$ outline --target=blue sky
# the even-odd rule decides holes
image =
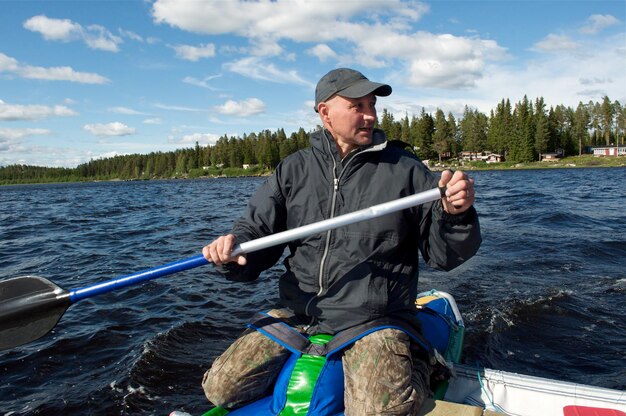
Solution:
[[[281,128],[289,134],[301,127],[311,130],[319,123],[312,109],[315,84],[329,69],[346,66],[358,69],[372,80],[391,84],[394,94],[379,100],[379,111],[385,108],[398,118],[439,108],[460,117],[465,104],[488,114],[503,97],[515,103],[525,97],[543,97],[548,106],[564,105],[576,107],[579,102],[600,101],[605,95],[626,105],[626,3],[622,0],[599,1],[563,0],[533,1],[524,0],[478,1],[329,0],[241,1],[237,0],[73,1],[0,1],[0,165],[21,164],[73,167],[88,160],[123,154],[144,153],[211,144],[224,134],[236,136]]]

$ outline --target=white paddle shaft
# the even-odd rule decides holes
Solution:
[[[443,196],[445,189],[435,188],[430,190],[384,203],[343,215],[270,235],[237,245],[231,254],[233,256],[256,251],[315,234],[320,233],[343,226],[367,220],[439,199]]]

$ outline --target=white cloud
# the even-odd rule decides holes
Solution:
[[[228,70],[253,79],[281,83],[291,83],[310,86],[297,72],[279,69],[275,63],[261,59],[268,56],[294,59],[278,41],[315,42],[306,52],[324,62],[333,61],[342,66],[357,65],[369,68],[392,68],[396,71],[405,71],[402,81],[418,87],[451,88],[472,88],[482,76],[486,63],[508,59],[507,51],[492,40],[483,40],[476,36],[464,37],[443,34],[437,35],[425,32],[415,32],[413,26],[428,10],[428,6],[418,1],[384,0],[370,0],[365,3],[356,1],[306,0],[285,0],[254,2],[239,0],[216,0],[203,2],[200,8],[197,4],[172,0],[157,0],[153,5],[152,13],[155,22],[168,24],[191,32],[216,35],[231,34],[247,38],[250,45],[244,52],[250,55],[224,65]],[[241,48],[231,48],[230,50],[242,52]],[[240,12],[245,7],[246,13]]]
[[[593,78],[580,78],[579,81],[581,85],[594,85],[612,83],[611,79],[600,78],[596,77],[591,77]]]
[[[50,130],[46,129],[32,128],[23,128],[19,129],[5,128],[0,128],[0,143],[7,143],[7,142],[20,140],[28,136],[37,135],[43,135],[50,134]]]
[[[79,115],[74,110],[62,105],[49,106],[43,105],[25,105],[7,104],[0,100],[0,120],[8,121],[27,120],[35,120],[55,116],[72,116]]]
[[[119,50],[118,45],[124,41],[121,38],[112,34],[104,27],[97,25],[90,25],[83,33],[83,39],[88,46],[93,49],[102,50],[112,52],[118,52]]]
[[[99,25],[91,25],[84,27],[68,19],[61,19],[49,18],[44,15],[37,15],[25,21],[23,27],[34,32],[39,32],[46,40],[67,42],[81,40],[90,48],[112,52],[119,52],[118,45],[123,42],[122,38],[114,35],[105,28]]]
[[[65,146],[57,144],[53,146],[43,146],[39,144],[32,144],[16,142],[11,145],[9,152],[3,153],[0,151],[0,165],[25,164],[37,166],[60,167],[75,167],[79,164],[94,159],[101,157],[101,155],[89,150],[82,150],[72,147]],[[0,139],[0,150],[2,149],[2,139]]]
[[[112,113],[128,115],[146,115],[148,114],[127,107],[119,106],[117,107],[113,107],[108,109],[108,111],[112,112]]]
[[[45,40],[62,41],[68,42],[70,41],[80,39],[82,30],[82,26],[67,19],[51,19],[43,15],[39,15],[30,18],[24,22],[23,27],[31,31],[41,33]]]
[[[83,129],[98,137],[123,136],[135,134],[136,130],[133,128],[129,127],[122,123],[118,122],[113,122],[105,124],[100,123],[84,125]]]
[[[580,30],[581,33],[586,34],[596,34],[605,29],[611,26],[617,25],[621,22],[618,19],[611,15],[596,15],[598,14],[590,16],[587,20],[586,23]]]
[[[13,72],[17,73],[20,69],[21,66],[17,60],[2,53],[0,53],[0,72]]]
[[[369,0],[365,3],[357,1],[313,0],[285,0],[254,2],[242,0],[221,0],[203,1],[200,5],[196,2],[181,2],[177,0],[157,0],[151,8],[154,22],[167,24],[191,32],[214,35],[221,34],[233,34],[253,38],[289,39],[299,42],[323,41],[327,39],[335,39],[334,29],[337,23],[346,21],[356,16],[364,16],[373,19],[383,16],[389,17],[395,25],[402,26],[404,21],[416,21],[429,9],[426,5],[417,1],[385,0]]]
[[[260,58],[256,57],[247,57],[236,61],[225,64],[225,68],[233,72],[255,79],[278,83],[283,83],[303,85],[310,87],[312,85],[300,76],[296,70],[282,70],[278,68],[272,63],[266,62]]]
[[[106,83],[110,80],[104,77],[94,73],[76,72],[70,67],[49,67],[49,68],[29,66],[25,66],[17,73],[24,78],[46,80],[67,81],[90,84],[101,84]]]
[[[539,59],[529,61],[526,65],[511,67],[490,66],[486,70],[486,75],[478,83],[477,92],[480,92],[482,102],[479,108],[483,111],[489,111],[503,98],[509,98],[513,101],[521,100],[525,94],[530,98],[543,97],[548,105],[565,105],[575,108],[580,100],[585,104],[590,100],[601,102],[604,95],[608,95],[611,99],[623,102],[626,98],[626,63],[624,59],[623,34],[607,38],[589,44],[581,43],[581,50],[574,53],[545,54]]]
[[[118,29],[118,33],[122,36],[130,39],[135,41],[143,43],[144,39],[138,34],[132,31],[119,28]]]
[[[334,50],[325,44],[318,44],[311,48],[307,52],[308,54],[317,57],[321,62],[325,62],[328,60],[333,59],[337,59],[337,55]]]
[[[265,111],[265,104],[260,100],[256,98],[251,98],[238,102],[231,100],[226,101],[223,105],[216,107],[216,109],[220,114],[227,115],[246,116],[253,115],[261,113]]]
[[[251,45],[248,51],[251,55],[255,56],[266,57],[270,57],[279,56],[283,54],[284,50],[277,41],[270,38],[267,38],[255,38],[251,39]]]
[[[160,104],[155,104],[155,107],[165,110],[181,111],[186,112],[203,112],[207,110],[202,109],[189,107]]]
[[[389,32],[384,35],[388,42],[384,44],[370,39],[361,46],[373,56],[378,56],[392,60],[398,60],[400,56],[405,63],[399,67],[402,74],[393,76],[415,87],[441,88],[448,89],[466,89],[475,87],[477,81],[484,77],[484,70],[488,62],[496,62],[505,61],[509,58],[506,50],[493,41],[474,38],[459,37],[448,34],[437,35],[425,32],[418,32],[410,35],[396,34]],[[386,32],[387,28],[381,28],[380,31]]]
[[[197,142],[202,146],[210,145],[214,145],[218,140],[220,136],[216,134],[206,133],[192,133],[194,134],[185,135],[179,140],[175,143],[187,145],[193,145]]]
[[[144,124],[157,125],[162,123],[162,120],[159,118],[150,118],[143,120],[143,122]]]
[[[43,135],[47,135],[51,133],[49,129],[31,128],[21,128],[17,129],[9,128],[0,128],[0,166],[19,163],[24,164],[33,164],[32,157],[34,153],[27,150],[22,141],[29,136]],[[17,156],[19,154],[24,154],[24,158]]]
[[[204,88],[215,91],[217,89],[208,83],[210,82],[208,81],[221,77],[221,75],[216,75],[214,76],[209,76],[202,79],[201,80],[190,76],[185,77],[182,81],[182,82],[187,84]]]
[[[207,58],[215,56],[215,44],[205,44],[197,47],[189,45],[171,45],[170,47],[175,50],[177,57],[182,59],[191,61],[195,62],[202,58]]]
[[[62,81],[66,81],[89,84],[103,84],[109,82],[107,78],[95,73],[78,72],[70,67],[51,67],[47,68],[20,64],[17,60],[0,52],[0,73],[5,72],[12,73],[22,78],[31,79]]]
[[[581,45],[567,36],[563,35],[550,34],[540,41],[535,43],[534,47],[539,50],[546,51],[561,51],[574,50],[579,49]]]

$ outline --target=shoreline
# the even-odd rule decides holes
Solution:
[[[517,170],[573,169],[588,168],[626,168],[626,156],[605,157],[571,156],[560,161],[538,162],[539,161],[511,164],[506,162],[492,163],[488,164],[484,162],[471,162],[456,164],[443,164],[437,163],[433,166],[425,165],[433,172],[440,172],[449,169],[453,170],[474,171],[494,171]],[[18,182],[0,183],[0,186],[33,185],[54,184],[61,184],[97,182],[118,182],[141,181],[164,180],[209,179],[247,177],[259,177],[270,176],[273,171],[267,171],[255,174],[245,174],[245,169],[240,168],[242,174],[228,175],[224,174],[196,176],[190,178],[188,175],[167,177],[137,178],[121,179],[123,178],[99,179],[69,180],[66,181],[60,180],[25,182]]]

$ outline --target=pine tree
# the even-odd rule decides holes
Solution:
[[[615,115],[616,113],[615,121],[616,141],[622,145],[624,145],[625,141],[626,133],[626,105],[623,107],[617,99],[614,103],[615,109]]]
[[[534,125],[534,148],[536,153],[540,155],[549,151],[555,151],[554,147],[549,147],[550,139],[550,133],[548,119],[545,112],[545,104],[542,97],[535,101],[535,112],[533,117]]]
[[[419,118],[413,118],[414,126],[411,127],[411,131],[414,135],[414,142],[417,149],[417,154],[422,160],[426,160],[437,155],[433,148],[432,141],[432,135],[434,131],[434,121],[430,115],[431,114],[426,113],[423,107]]]
[[[578,147],[579,151],[578,154],[582,156],[583,149],[589,136],[588,133],[588,129],[590,125],[590,115],[587,107],[580,101],[574,114],[573,131],[574,138],[578,140]]]
[[[503,100],[497,105],[495,112],[492,109],[489,122],[489,127],[487,135],[487,148],[492,151],[505,157],[506,158],[511,146],[512,128],[513,124],[510,100]]]
[[[385,133],[388,139],[392,140],[398,138],[394,136],[395,130],[395,124],[393,115],[386,110],[388,109],[383,109],[382,115],[380,119],[379,126]]]
[[[513,140],[511,144],[511,150],[509,160],[517,162],[530,162],[535,160],[534,149],[534,141],[533,110],[532,105],[526,96],[523,100],[516,105],[513,114]]]
[[[613,123],[614,111],[615,109],[608,96],[604,96],[603,101],[601,105],[600,112],[600,122],[605,140],[606,147],[607,146],[611,145],[611,130]]]
[[[472,110],[465,106],[463,117],[460,123],[460,131],[463,149],[463,150],[478,153],[486,150],[487,139],[488,121],[487,117],[477,110]]]
[[[448,128],[450,135],[450,146],[451,156],[454,157],[460,153],[461,149],[459,129],[455,118],[453,114],[449,111],[447,119]]]
[[[433,144],[433,148],[437,153],[439,161],[442,162],[442,156],[449,154],[452,140],[452,136],[448,122],[445,117],[444,113],[441,109],[437,109],[434,122]]]

